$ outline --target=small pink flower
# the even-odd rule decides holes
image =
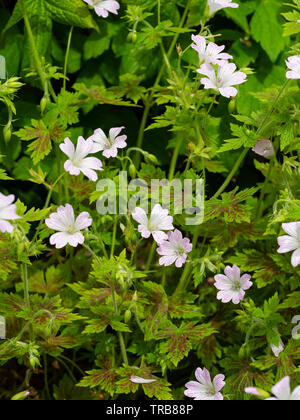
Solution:
[[[291,70],[286,73],[286,77],[289,79],[300,79],[300,58],[299,54],[298,56],[290,56],[286,62],[287,67]]]
[[[159,265],[170,266],[175,262],[176,268],[181,268],[185,263],[187,259],[187,254],[192,251],[193,246],[188,238],[183,238],[182,234],[178,229],[173,232],[169,232],[168,236],[168,240],[162,242],[157,250],[158,254],[163,256],[159,261]]]
[[[226,46],[219,46],[216,44],[211,42],[207,44],[205,38],[201,36],[197,35],[198,36],[192,35],[192,39],[195,44],[192,44],[192,48],[197,51],[199,55],[200,63],[215,64],[221,65],[226,64],[227,60],[234,58],[232,56],[226,53],[222,53]]]
[[[264,157],[266,158],[270,157],[274,155],[274,149],[273,145],[270,140],[258,140],[254,148],[252,148],[252,151],[259,155]]]
[[[157,379],[147,379],[140,377],[136,376],[132,376],[131,375],[130,380],[132,383],[141,384],[149,384],[157,381],[155,380]]]
[[[192,398],[195,400],[223,400],[223,396],[220,392],[224,387],[226,383],[224,382],[225,376],[221,374],[217,375],[212,382],[210,374],[206,368],[202,369],[197,367],[195,374],[195,376],[198,382],[194,381],[191,381],[185,384],[186,389],[184,392],[185,396]]]
[[[137,207],[132,215],[133,219],[139,223],[138,231],[140,232],[143,238],[148,238],[152,235],[155,241],[160,245],[164,240],[168,239],[168,235],[164,231],[174,230],[173,222],[173,218],[169,214],[168,210],[162,208],[160,204],[156,204],[152,211],[149,220],[145,211],[141,208]]]
[[[89,179],[95,182],[98,178],[97,174],[94,170],[102,171],[102,162],[98,159],[94,157],[86,157],[90,154],[100,151],[99,146],[95,145],[91,139],[86,140],[82,137],[79,137],[76,149],[75,149],[74,145],[70,139],[68,138],[65,139],[64,143],[60,144],[60,148],[69,158],[64,165],[65,170],[72,175],[78,176],[81,172]]]
[[[212,15],[219,10],[230,7],[231,8],[237,8],[240,6],[236,3],[232,3],[232,0],[208,0],[207,3],[207,5],[209,9],[209,13],[210,17]]]
[[[111,128],[109,132],[109,137],[106,136],[102,129],[95,130],[94,135],[90,137],[103,153],[106,158],[116,157],[118,153],[118,149],[124,149],[127,145],[126,141],[127,137],[126,135],[119,136],[120,132],[126,127],[117,127],[115,128]]]
[[[84,0],[86,3],[93,7],[97,15],[104,18],[108,18],[109,12],[117,15],[119,10],[120,6],[118,2],[113,0]]]
[[[6,196],[4,194],[0,193],[0,230],[2,233],[9,232],[7,233],[12,233],[14,229],[13,225],[7,221],[10,220],[16,220],[21,218],[17,215],[16,210],[16,205],[12,204],[15,200],[15,196],[14,195],[10,195]]]
[[[277,252],[280,253],[285,253],[293,251],[291,262],[294,267],[297,267],[300,263],[300,222],[293,222],[291,223],[285,223],[281,225],[283,229],[288,235],[278,237],[278,244],[280,247]]]
[[[267,400],[300,400],[300,386],[296,387],[293,392],[291,392],[290,383],[290,378],[291,377],[287,376],[280,381],[272,388],[272,392],[275,397],[267,398]]]
[[[84,212],[79,215],[75,221],[75,219],[73,207],[69,204],[66,204],[66,206],[60,206],[56,213],[52,213],[49,218],[45,220],[46,225],[51,229],[58,231],[58,233],[53,234],[50,238],[50,244],[55,245],[57,249],[64,248],[68,243],[73,247],[77,247],[79,244],[84,244],[84,237],[81,231],[92,225],[92,220],[88,212]]]
[[[245,73],[241,72],[235,72],[237,66],[233,63],[226,63],[222,66],[219,66],[216,71],[210,64],[204,64],[196,71],[208,77],[206,78],[202,78],[201,82],[204,86],[205,89],[212,89],[217,91],[223,96],[228,98],[237,96],[238,90],[232,86],[236,85],[241,84],[245,82],[247,77]]]
[[[279,354],[283,351],[284,351],[284,344],[281,338],[280,338],[278,347],[273,344],[271,344],[271,349],[274,355],[274,356],[278,358]]]
[[[256,396],[260,396],[260,394],[257,388],[253,387],[249,387],[245,388],[245,393]]]
[[[241,277],[240,269],[236,265],[232,266],[234,267],[226,266],[225,271],[225,275],[219,274],[214,277],[216,281],[215,286],[220,291],[217,295],[217,299],[222,301],[223,303],[227,303],[231,301],[231,299],[234,304],[238,304],[243,299],[245,295],[245,291],[251,288],[253,284],[250,280],[251,278],[250,274],[245,274]]]

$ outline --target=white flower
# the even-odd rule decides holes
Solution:
[[[141,377],[135,376],[131,376],[130,379],[131,382],[138,384],[147,384],[151,383],[156,382],[156,379],[146,379]]]
[[[118,149],[124,149],[127,145],[126,141],[127,137],[126,135],[119,136],[120,132],[126,127],[117,127],[115,128],[111,128],[109,132],[109,137],[106,136],[102,129],[95,130],[94,135],[90,137],[95,143],[103,153],[106,158],[116,157],[118,153]]]
[[[245,294],[245,290],[250,289],[253,284],[250,280],[251,278],[250,274],[245,274],[241,277],[240,269],[234,264],[233,267],[227,266],[225,268],[225,275],[221,274],[216,275],[214,278],[216,280],[215,287],[221,291],[217,295],[217,299],[222,301],[223,303],[227,303],[231,301],[231,299],[234,304],[238,304],[244,298]]]
[[[274,355],[278,358],[279,354],[283,351],[284,351],[284,344],[281,338],[279,339],[279,343],[278,347],[273,344],[271,344],[271,349]]]
[[[84,0],[86,3],[94,7],[94,9],[97,15],[104,18],[108,17],[109,13],[109,12],[117,15],[119,10],[120,6],[118,2],[113,0]]]
[[[219,46],[216,44],[211,42],[207,44],[205,38],[201,36],[197,35],[198,36],[192,35],[192,39],[195,43],[191,45],[193,49],[198,52],[201,65],[204,62],[208,64],[211,64],[209,63],[221,65],[225,64],[228,60],[233,58],[232,56],[226,53],[222,53],[226,46]]]
[[[300,386],[296,387],[292,393],[291,394],[290,381],[290,377],[286,376],[272,388],[272,392],[275,397],[267,398],[267,400],[300,400]]]
[[[75,221],[75,219],[73,207],[69,204],[66,204],[66,206],[60,206],[56,213],[52,213],[49,218],[45,220],[46,225],[51,229],[58,231],[58,233],[53,234],[50,238],[50,244],[55,245],[58,249],[62,248],[68,244],[74,247],[84,243],[84,236],[80,231],[89,227],[93,223],[88,212],[84,212],[79,215]]]
[[[145,211],[141,208],[137,207],[132,215],[133,219],[139,223],[138,231],[140,232],[143,238],[148,238],[152,235],[155,241],[160,245],[164,240],[168,239],[168,235],[162,231],[167,231],[174,230],[173,222],[173,218],[169,214],[168,210],[163,209],[158,203],[153,209],[151,213],[149,220],[147,215]]]
[[[191,381],[185,384],[186,389],[183,393],[188,397],[192,398],[195,400],[223,400],[223,396],[220,392],[224,387],[226,383],[224,382],[225,376],[221,374],[217,375],[212,382],[210,374],[206,368],[202,369],[197,367],[195,374],[195,376],[198,382],[194,381]]]
[[[235,72],[237,66],[233,63],[227,63],[222,66],[218,67],[217,72],[210,64],[204,64],[196,71],[199,73],[207,76],[209,78],[202,78],[200,82],[204,85],[205,89],[213,89],[219,92],[223,96],[228,98],[236,96],[238,92],[236,88],[231,86],[241,84],[246,81],[247,77],[246,73],[240,72]]]
[[[15,200],[15,196],[14,195],[10,195],[6,196],[1,193],[0,194],[0,230],[2,233],[9,232],[7,233],[12,233],[14,229],[13,225],[7,221],[9,220],[13,220],[20,219],[20,216],[17,215],[16,210],[16,205],[12,204]]]
[[[286,73],[286,77],[289,79],[300,79],[300,57],[299,55],[297,56],[290,56],[286,62],[287,66],[291,71],[289,71]]]
[[[98,159],[94,157],[86,157],[90,154],[100,151],[100,147],[96,145],[91,139],[86,140],[82,137],[79,137],[76,149],[75,149],[74,145],[70,139],[68,138],[65,139],[64,143],[60,144],[60,148],[69,158],[64,165],[65,170],[71,174],[78,176],[81,172],[91,180],[95,182],[98,178],[97,174],[94,170],[102,171],[102,162]]]
[[[293,222],[291,223],[285,223],[281,225],[283,229],[288,235],[278,237],[278,244],[280,247],[277,252],[280,253],[285,253],[293,251],[291,262],[294,267],[297,267],[300,263],[300,222]]]
[[[209,13],[210,17],[212,15],[219,10],[230,7],[231,8],[237,8],[240,6],[236,3],[232,3],[232,0],[208,0],[207,3],[207,5],[209,9]]]
[[[185,263],[187,259],[187,254],[192,251],[193,246],[188,238],[183,238],[182,234],[178,229],[173,232],[169,232],[167,241],[163,241],[160,246],[157,250],[158,254],[163,256],[159,261],[159,265],[169,266],[175,263],[177,268],[181,268]]]

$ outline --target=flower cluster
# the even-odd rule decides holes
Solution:
[[[141,234],[143,238],[148,238],[152,235],[159,246],[157,250],[158,254],[162,256],[159,261],[159,265],[169,266],[175,263],[176,267],[179,268],[183,266],[187,259],[187,254],[192,251],[193,246],[188,238],[183,238],[182,233],[178,230],[172,231],[174,230],[173,221],[173,217],[169,215],[168,210],[162,208],[158,203],[153,209],[149,218],[148,217],[144,209],[137,207],[132,215],[134,220],[139,223],[138,230]],[[164,233],[168,230],[168,234]]]
[[[200,79],[202,84],[203,84],[205,89],[212,89],[218,92],[223,96],[228,98],[236,96],[238,92],[233,86],[241,84],[245,82],[247,78],[245,73],[236,71],[236,65],[227,61],[233,57],[231,55],[222,52],[226,46],[219,46],[216,44],[211,42],[207,43],[206,39],[200,35],[196,36],[192,35],[192,39],[194,42],[191,47],[198,52],[201,66],[197,71],[198,73],[208,77]]]
[[[69,138],[65,139],[64,143],[60,145],[60,148],[69,158],[64,165],[65,170],[71,174],[78,176],[81,172],[89,179],[95,182],[98,178],[96,171],[102,171],[102,162],[98,159],[94,157],[89,157],[89,155],[102,151],[105,158],[116,157],[118,152],[118,148],[123,148],[127,146],[126,141],[127,137],[126,135],[118,136],[125,127],[118,127],[114,128],[111,128],[107,138],[102,129],[97,129],[91,137],[86,140],[82,137],[79,137],[76,148],[74,146],[72,142]]]

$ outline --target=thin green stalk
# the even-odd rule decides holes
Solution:
[[[260,195],[257,206],[256,213],[256,218],[260,218],[262,214],[263,209],[262,205],[263,199],[265,195],[266,189],[270,179],[274,162],[275,161],[274,157],[273,157],[270,162],[266,178],[265,179],[263,186],[261,190]]]
[[[74,27],[72,26],[69,33],[68,39],[66,52],[64,66],[64,74],[63,89],[66,90],[66,80],[67,70],[69,59],[70,50],[72,38],[73,31]]]
[[[24,0],[20,0],[20,4],[22,11],[24,20],[30,43],[37,71],[41,81],[43,91],[45,90],[45,86],[47,82],[45,78],[43,70],[34,38],[30,23],[28,17],[24,2]]]
[[[116,238],[117,232],[118,223],[117,218],[114,223],[113,234],[112,240],[111,253],[110,258],[112,259],[114,256],[116,242]]]
[[[182,135],[178,142],[177,140],[176,146],[173,153],[170,165],[169,176],[169,181],[171,182],[173,180],[176,168],[178,158],[181,146],[183,142],[183,137]]]
[[[99,258],[93,250],[85,243],[82,244],[82,245],[86,250],[90,252],[99,264],[101,264],[101,262]]]
[[[126,348],[124,338],[122,332],[118,332],[118,336],[121,352],[123,361],[125,365],[129,365]],[[116,298],[116,294],[114,284],[114,280],[111,281],[111,286],[112,298],[115,311],[117,314],[119,313],[118,306]]]
[[[154,257],[157,246],[156,242],[154,241],[151,248],[149,256],[147,261],[145,270],[148,271],[149,271],[150,268]]]
[[[44,360],[44,375],[45,389],[48,400],[51,400],[51,397],[49,389],[48,378],[48,371],[47,358],[47,354],[44,354],[43,358]]]
[[[156,79],[151,92],[146,99],[144,111],[139,131],[137,142],[137,147],[142,148],[146,124],[150,110],[151,109],[155,90],[158,86],[165,70],[166,62],[164,61],[162,65],[159,73]],[[176,33],[169,48],[167,55],[168,61],[175,47],[180,34],[181,33]],[[179,26],[180,29],[184,26],[190,6],[191,0],[188,1],[181,19]],[[140,161],[140,156],[135,156],[134,162],[137,168],[139,167]]]

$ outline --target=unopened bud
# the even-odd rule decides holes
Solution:
[[[155,156],[151,154],[147,153],[146,155],[145,153],[145,160],[147,163],[151,163],[155,165],[158,165],[159,163],[156,157],[157,156]]]
[[[10,399],[12,400],[16,400],[14,401],[21,400],[25,400],[30,394],[30,392],[28,391],[25,391],[21,392],[15,395]]]
[[[3,131],[3,135],[5,143],[8,144],[10,142],[12,134],[11,124],[10,122],[4,127]]]
[[[134,179],[136,178],[137,172],[136,168],[134,164],[131,164],[129,168],[129,173],[131,178]]]
[[[127,310],[126,311],[124,315],[124,320],[127,325],[129,322],[130,322],[132,314],[130,310],[129,309]]]
[[[45,96],[44,95],[40,102],[40,107],[42,115],[43,114],[48,104],[48,98]]]
[[[136,31],[132,31],[128,33],[127,39],[130,43],[131,42],[135,43],[137,39],[137,33]]]
[[[229,114],[233,114],[236,110],[236,101],[237,100],[233,99],[229,102],[228,106],[228,110]]]

